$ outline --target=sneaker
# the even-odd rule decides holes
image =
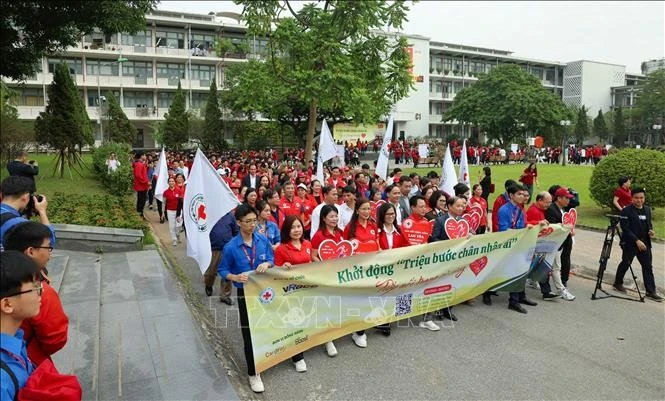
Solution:
[[[553,293],[549,292],[551,293],[543,294],[542,296],[544,300],[552,300],[560,297],[560,295],[558,294]]]
[[[356,333],[352,333],[352,338],[355,344],[359,347],[363,348],[367,347],[367,338],[366,334],[359,335]]]
[[[436,331],[440,330],[440,327],[432,321],[430,320],[426,321],[422,321],[419,323],[419,327],[427,329],[431,331]]]
[[[263,383],[259,374],[253,376],[249,376],[250,388],[251,386],[252,391],[256,393],[260,393],[264,392],[264,387]]]
[[[149,210],[152,210],[153,209],[153,205],[151,205],[153,204],[149,205]]]
[[[563,299],[569,301],[573,301],[576,297],[571,293],[570,293],[568,289],[564,288],[561,293],[562,300]]]
[[[307,367],[305,362],[304,359],[302,359],[294,363],[296,371],[299,372],[305,372],[307,371]]]
[[[613,286],[613,288],[617,291],[622,293],[626,293],[627,292],[623,284],[619,284],[615,283]]]
[[[173,240],[172,242],[172,246],[174,246],[174,247],[178,245],[178,241],[177,240]]]
[[[209,286],[205,286],[205,290],[206,296],[210,297],[211,295],[212,297],[213,292],[213,288]]]
[[[329,357],[333,357],[337,355],[337,350],[333,342],[332,341],[325,343],[325,348],[327,353]]]
[[[526,283],[528,287],[535,289],[540,290],[540,286],[539,283],[531,279],[528,279],[528,277]]]
[[[648,292],[644,295],[648,298],[657,302],[663,302],[665,299],[660,295],[654,292],[655,293],[653,293]]]

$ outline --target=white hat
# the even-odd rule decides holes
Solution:
[[[308,189],[306,185],[302,183],[300,183],[297,187],[297,189],[303,188],[302,189],[306,190]]]
[[[218,168],[220,169],[217,169],[217,173],[220,175],[226,175],[227,173],[226,169],[222,168]]]

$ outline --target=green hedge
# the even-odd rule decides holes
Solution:
[[[149,232],[147,222],[140,218],[136,212],[135,207],[131,198],[106,195],[74,195],[57,192],[49,198],[49,219],[53,223],[84,225],[119,228],[138,229],[145,233]]]
[[[659,207],[665,207],[665,154],[654,150],[640,149],[623,149],[606,157],[595,167],[591,178],[590,187],[591,196],[599,206],[612,207],[613,194],[618,185],[618,177],[627,176],[632,178],[632,188],[641,187],[646,188],[647,203],[652,206]]]
[[[93,169],[95,174],[109,192],[111,194],[121,196],[127,195],[132,192],[133,176],[132,164],[130,158],[131,148],[129,144],[109,142],[97,148],[94,148],[92,153],[93,161]],[[119,168],[113,173],[109,173],[105,163],[108,157],[111,153],[115,153],[121,164]]]

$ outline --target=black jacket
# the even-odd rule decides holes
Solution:
[[[621,239],[622,239],[623,246],[637,249],[636,241],[640,240],[649,248],[651,248],[651,239],[648,234],[648,231],[653,229],[651,215],[651,210],[648,206],[644,205],[642,209],[638,209],[633,205],[631,204],[622,209],[621,214],[623,216],[628,218],[626,219],[621,219],[620,222],[622,233]],[[646,230],[640,222],[640,215],[637,211],[643,211],[646,221]]]
[[[545,212],[545,217],[548,222],[552,224],[561,224],[562,222],[563,215],[561,211],[557,205],[553,201],[549,208]],[[565,247],[572,247],[572,236],[569,234],[562,244],[559,250],[561,250]]]
[[[258,175],[256,175],[255,185],[253,188],[251,185],[250,175],[248,174],[243,178],[242,182],[242,186],[244,187],[258,189],[259,184],[260,180],[261,177]]]
[[[30,165],[17,160],[12,160],[7,165],[7,169],[11,177],[12,176],[20,176],[28,178],[33,182],[32,193],[36,192],[36,185],[34,180],[34,176],[39,174],[39,167]]]

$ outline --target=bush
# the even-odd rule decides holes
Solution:
[[[132,193],[133,176],[132,163],[130,159],[131,148],[129,144],[109,142],[93,150],[92,154],[93,162],[93,169],[95,174],[109,192],[114,195],[121,196]],[[119,168],[113,173],[109,173],[105,163],[108,157],[111,153],[115,153],[121,164]]]
[[[665,207],[665,154],[654,150],[638,149],[623,149],[602,159],[600,163],[595,167],[591,178],[590,187],[591,196],[599,206],[612,207],[613,193],[618,186],[617,179],[622,176],[632,177],[632,188],[643,187],[647,189],[647,204],[656,207]]]
[[[148,224],[135,212],[135,206],[131,198],[107,195],[82,195],[72,196],[57,191],[53,196],[49,197],[49,218],[52,223],[87,225],[105,227],[136,229],[142,230],[144,234],[148,232]]]

